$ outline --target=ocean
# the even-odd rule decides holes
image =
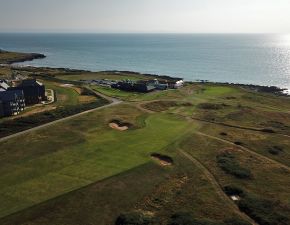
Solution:
[[[272,85],[290,89],[290,35],[250,34],[15,34],[0,33],[0,49],[12,51],[44,53],[48,58],[23,63],[24,65],[73,68],[95,71],[114,70],[122,70],[182,77],[187,81],[203,80],[249,84],[266,85]]]

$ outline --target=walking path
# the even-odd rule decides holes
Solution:
[[[197,131],[196,134],[203,136],[208,138],[217,140],[227,144],[232,145],[245,151],[253,155],[254,155],[259,158],[262,159],[267,162],[275,165],[280,166],[280,167],[290,171],[290,168],[286,165],[275,160],[269,158],[250,149],[240,145],[236,145],[236,144],[227,140],[210,135]]]
[[[22,135],[26,134],[30,132],[35,131],[51,126],[55,124],[69,120],[86,114],[96,111],[106,108],[108,108],[119,104],[123,102],[122,101],[117,99],[106,96],[98,92],[93,91],[97,94],[97,95],[109,101],[111,103],[107,105],[106,105],[93,109],[82,112],[74,115],[70,116],[57,120],[41,125],[24,131],[1,138],[0,139],[0,143],[8,140],[12,138],[18,137]]]

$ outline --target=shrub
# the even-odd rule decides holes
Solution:
[[[265,128],[261,130],[262,132],[269,133],[275,133],[275,131],[269,128]]]
[[[278,146],[275,146],[268,148],[268,152],[273,155],[279,155],[282,151],[283,153],[283,148],[282,148]]]
[[[210,103],[200,103],[197,107],[201,109],[210,110],[219,110],[223,108],[223,107],[227,105],[223,104],[220,104]]]
[[[266,199],[262,199],[256,196],[252,195],[248,195],[245,197],[240,201],[238,203],[240,210],[247,214],[259,224],[262,225],[285,225],[289,224],[290,220],[289,215],[288,217],[283,208],[285,207],[280,207],[278,202]]]
[[[235,186],[225,186],[223,189],[225,193],[229,196],[236,195],[241,197],[244,196],[244,191],[241,189]]]
[[[120,215],[117,219],[115,223],[115,225],[149,225],[153,223],[153,222],[151,217],[147,216],[140,212],[128,212],[130,213],[125,213]]]
[[[217,221],[207,220],[202,220],[194,219],[189,213],[183,212],[182,212],[174,214],[171,218],[171,220],[168,225],[224,225],[226,224]]]
[[[243,145],[243,143],[239,141],[234,142],[235,145],[239,145],[239,146]]]
[[[217,162],[219,167],[227,173],[233,175],[238,178],[244,179],[251,178],[252,176],[251,171],[245,168],[244,168],[238,163],[233,155],[229,153],[224,153],[218,156],[217,157]]]
[[[230,219],[225,221],[225,224],[228,225],[250,225],[252,224],[248,222],[238,218],[232,218]]]

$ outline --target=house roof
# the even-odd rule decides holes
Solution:
[[[43,86],[43,84],[35,79],[25,79],[27,80],[22,80],[21,84],[18,86]]]
[[[0,80],[0,89],[6,90],[10,87],[9,86],[5,80]]]

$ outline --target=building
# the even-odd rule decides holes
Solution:
[[[153,85],[154,85],[155,89],[158,90],[164,90],[168,89],[168,83],[163,81],[159,81],[158,79],[153,79],[155,80],[149,80],[148,83],[149,83]]]
[[[23,81],[16,87],[11,88],[14,90],[22,90],[24,94],[25,100],[25,104],[28,105],[37,104],[41,102],[46,100],[45,91],[45,86],[41,83],[39,82],[35,79],[29,79],[25,80],[21,80]]]
[[[10,90],[8,87],[8,90],[4,91],[0,91],[0,115],[1,117],[8,116],[17,115],[22,111],[25,109],[25,103],[24,94],[22,90]]]
[[[2,101],[0,99],[0,118],[3,117],[4,117],[4,110]]]
[[[113,88],[119,89],[125,91],[139,92],[144,93],[150,92],[156,89],[154,84],[151,83],[147,81],[140,81],[136,82],[129,80],[125,80],[127,81],[122,81],[112,85],[110,86]]]
[[[168,83],[168,87],[172,89],[177,89],[184,86],[184,81],[182,80],[177,80],[175,81],[169,81]]]

